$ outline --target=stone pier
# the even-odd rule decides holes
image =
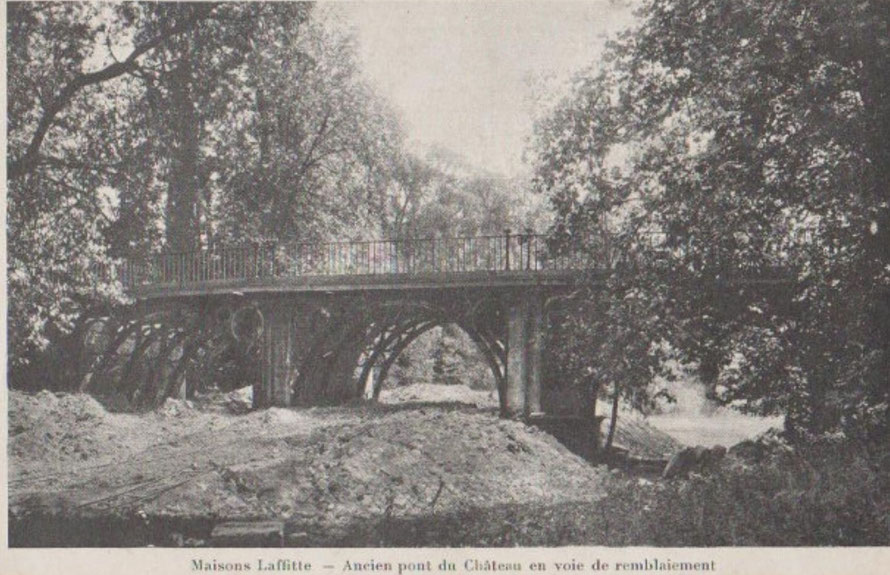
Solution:
[[[506,320],[507,324],[506,350],[507,354],[506,369],[506,382],[504,406],[504,415],[508,417],[526,417],[541,410],[542,354],[543,334],[542,297],[535,289],[512,297],[507,302]]]
[[[274,300],[260,307],[263,327],[262,336],[262,369],[260,385],[254,387],[253,400],[255,407],[278,406],[289,406],[291,402],[291,394],[293,369],[294,327],[290,315],[284,312]]]

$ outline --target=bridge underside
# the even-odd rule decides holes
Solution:
[[[254,391],[255,407],[329,404],[361,399],[376,399],[391,368],[400,354],[422,334],[438,326],[454,323],[471,338],[485,358],[497,384],[502,414],[509,417],[526,416],[541,411],[542,354],[544,321],[543,312],[545,292],[539,289],[461,287],[445,289],[424,289],[352,293],[348,292],[317,294],[283,293],[246,297],[244,304],[259,316],[262,376]]]
[[[252,289],[245,287],[178,293],[173,289],[142,297],[132,311],[134,317],[109,332],[106,356],[95,358],[81,388],[99,385],[97,381],[114,379],[118,382],[106,387],[126,388],[132,379],[150,383],[130,390],[130,399],[150,403],[189,388],[189,378],[208,377],[207,364],[188,366],[213,360],[205,353],[212,338],[228,338],[242,348],[235,363],[250,364],[244,372],[254,374],[254,407],[328,405],[378,397],[390,370],[401,353],[424,332],[451,323],[463,330],[480,350],[497,383],[501,412],[505,417],[527,417],[543,412],[566,411],[565,407],[555,409],[546,389],[545,340],[547,298],[565,291],[569,284],[555,277],[535,280],[528,273],[485,283],[484,278],[465,277],[459,282],[423,283],[414,278],[411,284],[392,285],[391,277],[375,287],[309,286],[305,289]],[[109,360],[120,349],[127,349],[123,360]]]

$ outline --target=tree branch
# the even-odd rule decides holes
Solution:
[[[124,61],[117,61],[97,71],[77,75],[63,87],[45,108],[32,138],[24,154],[8,164],[7,179],[11,181],[21,178],[35,169],[38,164],[40,147],[60,112],[69,104],[76,94],[85,88],[111,80],[131,71],[137,67],[137,60],[146,53],[160,46],[170,38],[190,30],[209,17],[216,6],[209,3],[196,6],[195,11],[190,17],[150,40],[136,47]]]

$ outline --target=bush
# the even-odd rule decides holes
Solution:
[[[602,514],[608,514],[610,529],[603,534],[605,544],[623,544],[671,546],[774,546],[888,545],[890,537],[890,457],[847,443],[828,444],[821,442],[773,455],[760,462],[749,463],[737,458],[729,458],[722,468],[707,476],[693,476],[691,480],[649,484],[642,490],[638,480],[618,480],[612,485]]]

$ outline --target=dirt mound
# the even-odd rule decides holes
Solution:
[[[382,403],[430,402],[439,403],[456,403],[475,406],[479,408],[496,408],[499,404],[497,391],[475,390],[465,385],[451,385],[419,383],[405,386],[382,390],[380,397]]]
[[[350,423],[312,434],[308,439],[285,438],[289,450],[275,457],[222,467],[210,483],[195,483],[165,494],[145,510],[155,514],[180,513],[200,502],[194,510],[213,508],[218,515],[273,517],[296,520],[305,525],[323,525],[326,531],[347,525],[359,518],[377,518],[460,512],[469,509],[534,501],[543,504],[597,499],[601,472],[576,457],[548,435],[520,423],[500,420],[485,414],[432,410],[390,412],[363,422]]]
[[[10,409],[12,426],[20,431],[11,437],[10,511],[18,516],[66,509],[83,517],[105,515],[229,519],[281,518],[309,532],[324,534],[324,540],[355,527],[356,521],[368,526],[390,518],[459,513],[470,510],[528,503],[547,505],[596,500],[602,493],[603,470],[584,462],[543,431],[469,407],[381,406],[262,410],[244,416],[209,414],[171,402],[166,410],[139,416],[108,414],[87,396],[37,397],[12,392]],[[109,460],[90,459],[72,467],[64,463],[84,452],[114,454]]]
[[[134,456],[159,445],[181,442],[183,438],[220,425],[220,416],[196,412],[189,403],[170,399],[158,411],[141,415],[109,412],[96,399],[86,394],[54,393],[47,391],[32,394],[9,390],[9,439],[8,446],[10,481],[24,481],[31,475],[48,476],[62,469],[73,472],[80,467],[106,466]]]
[[[380,401],[385,404],[408,403],[449,403],[473,406],[482,409],[496,409],[499,405],[497,391],[475,390],[465,385],[419,384],[382,390]],[[649,420],[637,412],[627,409],[622,409],[619,414],[614,445],[628,451],[630,455],[647,458],[667,458],[683,447],[681,443],[669,435],[650,424]],[[605,419],[601,425],[602,439],[606,436],[609,425],[609,419]]]
[[[59,465],[105,457],[127,450],[129,444],[124,438],[140,424],[136,416],[109,414],[98,401],[87,395],[58,393],[43,391],[36,394],[27,394],[11,391],[9,395],[9,456],[17,460],[19,469],[46,463]]]

